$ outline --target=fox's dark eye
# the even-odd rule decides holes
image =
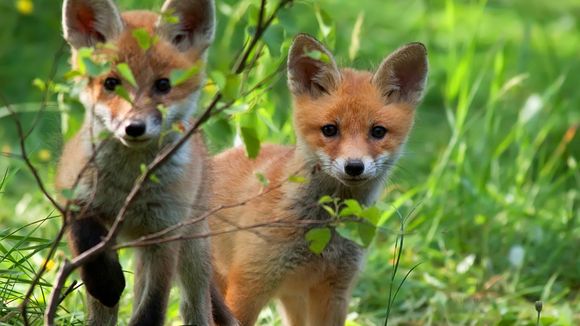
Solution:
[[[322,132],[325,137],[332,137],[336,136],[338,132],[338,127],[335,125],[330,124],[323,126],[321,129]]]
[[[118,85],[121,85],[121,80],[117,78],[111,77],[107,77],[109,78],[106,78],[103,84],[104,88],[109,91],[114,91]]]
[[[380,139],[384,138],[388,130],[384,127],[380,126],[375,126],[371,128],[371,136],[376,139]]]
[[[155,91],[160,94],[168,94],[171,89],[171,84],[169,79],[165,78],[162,78],[155,81],[154,86]]]

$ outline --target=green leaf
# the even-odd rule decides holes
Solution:
[[[115,88],[115,93],[119,96],[127,101],[127,102],[132,103],[132,101],[129,92],[122,86],[120,85]]]
[[[294,183],[298,183],[302,184],[307,182],[307,180],[306,178],[301,176],[293,175],[288,178],[288,181]]]
[[[334,201],[332,197],[328,195],[324,195],[326,196],[322,196],[319,200],[318,203],[322,205],[323,204],[332,203]]]
[[[356,200],[352,199],[348,199],[343,202],[343,203],[346,207],[340,210],[339,215],[339,216],[343,217],[352,216],[360,217],[363,211],[363,209],[360,204]]]
[[[160,184],[160,179],[155,175],[157,174],[152,174],[149,178],[152,182],[156,184]]]
[[[265,175],[259,172],[256,172],[255,174],[259,182],[265,187],[267,187],[269,185],[269,181]]]
[[[224,97],[224,99],[229,100],[234,100],[238,97],[241,81],[241,75],[234,74],[230,74],[226,79],[226,83],[222,91],[222,93]]]
[[[186,82],[190,79],[195,75],[199,73],[201,68],[201,64],[198,62],[192,66],[188,69],[182,70],[184,69],[175,69],[170,72],[170,74],[169,78],[172,86],[177,86]]]
[[[74,200],[75,198],[74,190],[72,189],[63,189],[61,192],[62,196],[66,199],[69,200]]]
[[[374,237],[376,233],[376,227],[364,221],[360,221],[358,224],[358,234],[361,240],[363,245],[365,248],[369,246],[374,238]]]
[[[361,217],[365,219],[372,224],[376,226],[380,219],[382,215],[382,211],[376,206],[371,206],[371,207],[364,209],[360,216]]]
[[[228,120],[220,116],[218,117],[214,117],[203,126],[206,135],[207,135],[210,147],[212,150],[219,151],[232,146],[235,135],[235,130],[230,124]]]
[[[150,35],[148,31],[146,29],[142,28],[137,28],[139,29],[134,29],[132,33],[133,36],[137,41],[141,49],[145,51],[147,50],[158,41],[157,37],[153,35]]]
[[[110,71],[110,64],[108,63],[100,64],[95,62],[90,58],[86,57],[81,59],[83,64],[84,70],[88,75],[92,77],[96,77],[106,73],[106,72]]]
[[[311,50],[313,51],[305,51],[305,55],[315,60],[320,61],[324,63],[330,63],[331,61],[330,57],[326,54],[320,51],[316,50]]]
[[[161,15],[162,21],[169,24],[176,24],[180,22],[180,17],[176,15],[175,14],[175,10],[171,8],[161,13]]]
[[[327,205],[323,204],[325,205],[320,206],[332,217],[335,217],[336,215],[336,214],[335,210],[331,207]]]
[[[215,70],[210,73],[211,80],[213,81],[220,91],[224,92],[222,91],[225,89],[227,82],[227,80],[225,76],[222,72]]]
[[[269,49],[270,53],[273,57],[277,57],[281,55],[281,46],[284,40],[284,28],[280,25],[271,25],[266,31],[263,36],[264,41]]]
[[[117,70],[122,77],[127,81],[134,87],[136,88],[137,87],[137,83],[135,78],[130,68],[127,63],[121,63],[117,65]]]
[[[322,34],[322,38],[325,42],[331,49],[334,47],[336,38],[336,29],[335,24],[332,18],[326,11],[322,9],[317,5],[315,8],[315,13],[321,34]]]
[[[245,145],[247,156],[250,158],[254,158],[258,155],[260,148],[260,141],[256,132],[255,128],[245,127],[241,127],[241,134]]]
[[[360,222],[356,221],[347,221],[339,224],[336,228],[337,233],[343,238],[350,240],[362,247],[366,247],[360,237],[359,226]]]
[[[37,78],[35,78],[32,83],[33,85],[33,86],[37,87],[40,91],[45,91],[47,87],[46,82],[44,80]]]
[[[143,174],[145,174],[147,170],[147,165],[143,163],[141,164],[140,165],[140,172]]]
[[[329,242],[331,238],[331,230],[326,227],[322,228],[314,228],[310,230],[305,234],[305,238],[309,244],[309,248],[312,252],[316,254],[320,254],[325,249]]]

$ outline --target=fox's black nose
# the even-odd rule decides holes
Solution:
[[[348,160],[344,168],[345,172],[350,176],[354,176],[353,177],[361,175],[364,171],[365,165],[364,167],[364,163],[360,160]]]
[[[141,121],[132,121],[125,127],[125,131],[128,136],[133,137],[139,137],[145,134],[146,129],[146,125],[145,122]]]

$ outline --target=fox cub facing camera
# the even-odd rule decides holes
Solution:
[[[78,68],[78,58],[81,48],[93,48],[94,58],[105,58],[111,64],[112,70],[95,77],[89,77],[80,93],[80,99],[86,109],[84,125],[76,136],[66,144],[58,166],[57,189],[72,189],[77,179],[75,202],[83,213],[68,216],[68,234],[70,247],[77,255],[98,244],[107,234],[139,175],[142,164],[150,164],[162,148],[177,142],[182,134],[168,132],[176,122],[187,127],[195,110],[204,79],[203,72],[178,85],[172,85],[169,76],[174,69],[186,70],[205,61],[207,49],[213,41],[215,21],[213,0],[166,0],[161,15],[146,11],[119,12],[112,0],[65,0],[63,6],[63,25],[65,38],[71,46],[73,67]],[[172,282],[176,276],[182,288],[181,313],[184,323],[191,325],[213,325],[211,297],[211,269],[209,243],[205,238],[147,246],[135,249],[136,259],[132,325],[163,325]],[[125,221],[120,231],[120,238],[131,240],[156,232],[201,214],[207,204],[209,189],[206,179],[208,172],[206,149],[200,135],[195,135],[155,172],[158,181],[146,182],[125,215]],[[96,256],[79,269],[88,294],[88,325],[116,325],[119,298],[126,284],[116,252],[109,251]],[[208,232],[207,222],[203,221],[177,231],[190,235]],[[137,29],[147,32],[154,40],[147,49],[134,36]],[[124,63],[133,71],[134,81],[126,80],[117,67]],[[116,91],[121,85],[133,101],[128,101]],[[101,140],[102,131],[111,134],[110,139]],[[166,13],[178,18],[174,20],[164,18]],[[164,116],[161,111],[162,106],[167,110]]]
[[[264,224],[284,222],[266,227],[216,236],[212,242],[216,279],[229,307],[242,325],[254,325],[261,309],[273,298],[278,298],[286,325],[344,325],[346,317],[350,292],[362,262],[363,248],[333,232],[330,242],[320,255],[310,252],[304,234],[319,221],[327,221],[331,217],[317,204],[320,197],[327,195],[343,199],[353,198],[366,205],[372,204],[380,194],[390,170],[398,158],[413,124],[415,110],[423,94],[428,68],[426,49],[422,44],[414,43],[403,46],[388,56],[375,73],[338,68],[330,52],[316,40],[306,35],[298,35],[294,41],[288,56],[288,81],[294,104],[294,124],[297,142],[296,147],[264,146],[256,160],[248,159],[242,149],[233,149],[220,154],[213,160],[214,186],[211,206],[216,207],[251,199],[243,205],[223,210],[209,221],[213,232]],[[263,185],[256,177],[257,171],[267,177],[271,188],[263,190]],[[294,174],[309,180],[304,184],[285,182]],[[319,60],[312,55],[313,50],[322,53]]]

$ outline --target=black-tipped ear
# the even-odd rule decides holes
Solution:
[[[332,55],[322,44],[312,37],[305,34],[300,34],[295,38],[289,51],[287,67],[288,71],[288,82],[291,92],[296,95],[307,93],[314,98],[327,94],[336,89],[340,81],[340,73]]]
[[[63,4],[63,10],[62,23],[64,31],[64,37],[71,46],[76,49],[83,47],[93,47],[98,43],[105,43],[114,39],[119,36],[123,30],[123,23],[119,12],[114,3],[110,0],[65,0]]]
[[[373,77],[372,82],[382,93],[386,103],[401,102],[406,102],[415,105],[422,99],[423,93],[427,78],[428,68],[427,52],[425,46],[420,43],[410,43],[398,49],[387,57],[382,63]]]
[[[215,6],[213,0],[167,0],[162,7],[162,16],[157,24],[157,28],[160,35],[173,44],[181,51],[189,51],[193,47],[200,48],[204,50],[213,42],[215,30]]]

